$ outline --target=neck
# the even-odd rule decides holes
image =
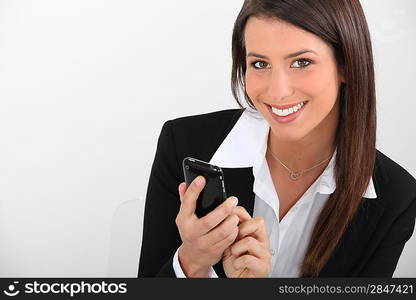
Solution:
[[[269,150],[286,166],[293,171],[300,171],[308,169],[324,161],[325,161],[321,166],[326,166],[334,151],[336,146],[334,142],[327,141],[327,143],[306,143],[308,144],[300,143],[279,143],[278,150],[273,150],[273,146],[269,146]]]

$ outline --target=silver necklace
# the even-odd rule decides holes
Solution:
[[[297,180],[300,176],[309,171],[317,167],[322,164],[326,161],[330,159],[331,157],[328,158],[322,161],[316,165],[312,167],[305,170],[302,170],[295,172],[288,168],[284,163],[280,161],[272,151],[268,148],[267,150],[269,151],[273,158],[279,162],[289,173],[289,177],[293,180]]]

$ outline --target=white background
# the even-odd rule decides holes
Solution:
[[[50,0],[24,1],[0,0],[0,276],[79,277],[136,276],[141,237],[141,230],[145,192],[159,132],[164,121],[177,117],[237,107],[231,95],[230,84],[232,27],[243,0],[213,1],[180,0],[124,1],[83,0],[63,1]],[[416,65],[413,55],[416,51],[415,1],[409,0],[362,0],[372,34],[376,66],[378,102],[378,148],[416,176],[416,159],[413,154],[416,126],[414,120],[415,99],[413,91]],[[416,250],[415,234],[404,250],[395,275],[416,277],[416,262],[410,253]]]

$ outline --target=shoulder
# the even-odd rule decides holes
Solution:
[[[179,160],[184,156],[193,156],[203,160],[209,160],[221,143],[231,130],[243,113],[244,109],[230,109],[201,114],[181,117],[167,121],[163,126],[161,135],[172,144],[178,155]]]
[[[228,125],[233,125],[238,119],[241,115],[243,111],[242,109],[230,109],[226,110],[223,110],[207,113],[181,117],[168,121],[172,123],[172,127],[176,130],[188,130],[208,131],[212,132],[213,127],[206,127],[209,126],[215,126],[218,130],[222,129],[226,130]]]
[[[383,179],[387,184],[396,186],[407,191],[407,193],[411,194],[416,197],[416,179],[404,168],[396,162],[383,153],[377,149],[375,169],[382,172]]]
[[[416,200],[416,179],[404,168],[379,150],[377,149],[375,167],[375,182],[377,195],[380,196],[385,203],[386,208],[401,211],[401,212],[413,204],[414,207]]]

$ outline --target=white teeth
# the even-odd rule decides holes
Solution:
[[[306,102],[303,102],[287,109],[278,109],[274,107],[272,107],[272,112],[279,116],[286,116],[293,113],[298,111]]]

